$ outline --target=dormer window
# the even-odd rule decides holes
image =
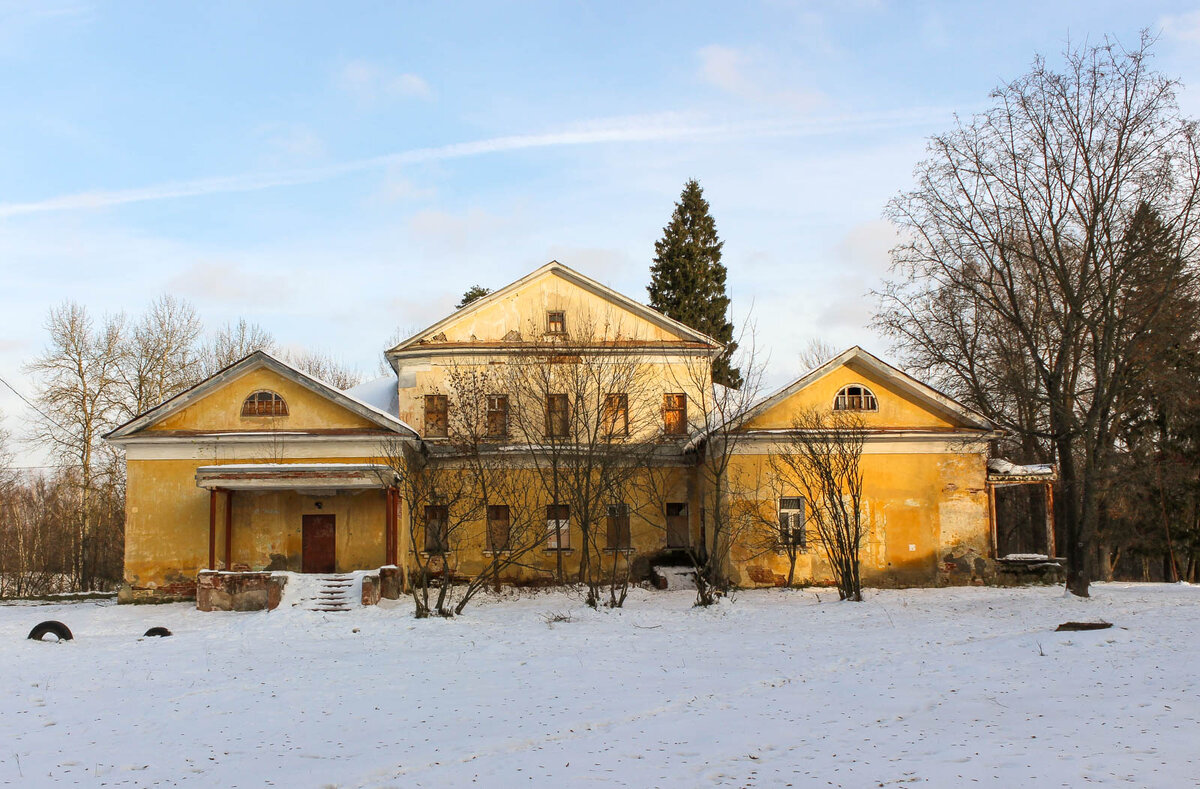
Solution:
[[[837,394],[833,407],[834,411],[878,411],[878,405],[876,397],[867,387],[860,385],[849,385],[842,388]]]
[[[547,333],[559,335],[566,334],[565,315],[565,311],[547,311]]]
[[[261,390],[253,393],[244,400],[241,411],[241,417],[262,417],[287,416],[289,412],[285,401],[279,394],[268,390]]]

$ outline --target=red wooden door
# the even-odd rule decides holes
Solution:
[[[335,541],[335,516],[330,514],[304,515],[302,521],[302,573],[332,573],[336,571]]]

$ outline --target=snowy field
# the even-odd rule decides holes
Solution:
[[[283,609],[268,613],[200,613],[188,606],[117,606],[108,602],[0,607],[0,785],[168,786],[821,786],[1194,786],[1200,778],[1200,586],[1096,585],[1092,600],[1069,599],[1060,588],[873,591],[862,605],[839,603],[824,591],[748,591],[712,610],[693,609],[691,593],[634,591],[625,610],[593,612],[563,591],[484,600],[459,620],[415,621],[407,605],[330,615]],[[76,633],[74,642],[57,644],[26,641],[28,629],[43,619],[61,619]],[[1055,633],[1061,621],[1102,619],[1115,623],[1108,631]],[[152,624],[169,627],[174,637],[138,639]],[[558,612],[573,621],[546,624]]]

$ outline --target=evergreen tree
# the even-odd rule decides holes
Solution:
[[[491,289],[477,285],[473,285],[464,293],[460,301],[456,306],[456,309],[461,309],[476,300],[492,293]]]
[[[727,318],[730,302],[726,292],[727,269],[721,262],[722,241],[718,239],[715,223],[699,182],[692,178],[686,184],[660,240],[655,243],[655,256],[651,271],[651,283],[648,288],[651,306],[668,316],[725,344],[726,352],[713,363],[713,381],[736,389],[743,381],[740,371],[730,365],[729,358],[738,345],[733,340],[733,325]]]

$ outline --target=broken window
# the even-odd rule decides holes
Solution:
[[[628,406],[628,396],[623,393],[607,394],[604,402],[603,425],[606,436],[627,436],[629,431]]]
[[[547,525],[546,542],[546,550],[568,550],[570,546],[570,509],[568,505],[546,505],[546,521]]]
[[[666,547],[671,548],[683,548],[689,546],[688,506],[686,502],[667,503],[665,508],[666,522]]]
[[[779,501],[779,517],[780,541],[781,545],[798,547],[802,549],[806,547],[806,500],[802,497],[782,497]]]
[[[547,334],[566,334],[565,319],[565,311],[547,311]]]
[[[448,552],[448,530],[449,514],[447,505],[427,505],[425,509],[425,553],[439,555]]]
[[[545,420],[545,430],[547,437],[553,437],[562,438],[568,436],[569,414],[569,403],[567,394],[548,394],[547,398]]]
[[[686,395],[677,393],[664,394],[663,412],[664,416],[664,432],[669,435],[687,435],[687,400]]]
[[[487,532],[488,550],[494,552],[500,552],[509,550],[510,528],[510,511],[508,505],[487,505]]]
[[[504,395],[488,395],[487,400],[486,427],[488,437],[501,438],[508,436],[508,397]]]
[[[424,433],[426,437],[446,437],[448,433],[448,397],[444,395],[425,395]]]
[[[866,387],[858,384],[843,387],[838,393],[833,406],[834,410],[851,411],[876,411],[878,407],[876,396]]]
[[[272,391],[262,390],[253,393],[244,400],[241,411],[241,416],[246,417],[273,416],[288,416],[288,409],[286,403],[280,395]]]
[[[631,544],[629,506],[623,503],[609,505],[607,509],[607,531],[606,550],[630,550]]]

